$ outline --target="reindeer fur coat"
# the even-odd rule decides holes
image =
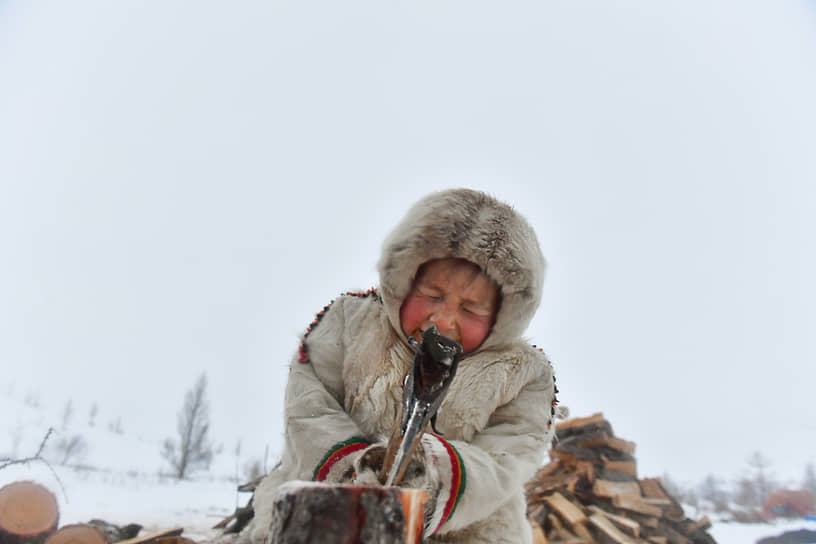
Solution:
[[[276,489],[289,480],[350,481],[364,449],[388,436],[400,415],[403,378],[412,366],[413,351],[400,324],[399,311],[420,265],[431,260],[450,257],[463,258],[476,264],[501,287],[501,305],[491,332],[481,346],[463,358],[436,421],[440,436],[426,432],[420,447],[428,468],[418,481],[405,481],[403,485],[422,487],[431,494],[426,517],[426,540],[431,543],[531,543],[523,486],[543,460],[553,435],[556,398],[552,368],[546,356],[521,338],[540,302],[545,264],[535,234],[523,218],[510,207],[483,193],[461,189],[431,194],[415,204],[385,242],[379,266],[380,289],[342,295],[326,308],[305,334],[301,348],[291,364],[285,403],[285,448],[280,466],[264,478],[254,494],[255,518],[242,534],[242,540],[260,544],[266,540]]]

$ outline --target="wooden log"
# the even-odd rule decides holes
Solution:
[[[48,489],[41,485],[30,481],[18,481],[7,485],[0,489],[0,544],[42,544],[48,536],[56,530],[59,519],[59,510],[56,498]]]
[[[617,529],[606,517],[599,514],[594,514],[589,517],[589,521],[607,538],[616,544],[633,544],[632,540]]]
[[[592,489],[594,494],[599,497],[611,498],[625,495],[637,497],[641,497],[641,489],[637,482],[621,482],[596,479]]]
[[[412,544],[421,542],[423,526],[423,505],[428,496],[424,491],[397,487],[334,485],[310,482],[287,482],[280,487],[275,501],[268,541],[295,544],[317,542],[324,544],[344,544],[376,542],[380,544],[401,543]]]
[[[62,527],[51,535],[45,540],[45,544],[107,544],[107,540],[103,532],[93,526],[86,524],[71,524]]]

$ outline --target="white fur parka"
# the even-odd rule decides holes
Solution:
[[[278,485],[289,480],[350,481],[366,448],[388,436],[400,416],[403,378],[411,367],[414,353],[400,324],[399,311],[420,265],[430,260],[452,257],[474,262],[501,287],[501,304],[492,331],[480,347],[462,359],[435,423],[440,435],[425,433],[419,453],[427,468],[417,481],[402,484],[420,486],[431,494],[426,521],[426,541],[432,543],[531,543],[523,486],[542,462],[553,434],[556,397],[552,368],[546,356],[521,338],[540,302],[545,264],[534,231],[512,208],[481,192],[459,189],[432,194],[417,202],[385,241],[379,266],[380,286],[377,290],[340,296],[321,312],[306,334],[290,368],[285,407],[285,449],[280,466],[264,479],[254,494],[255,517],[241,536],[255,544],[265,542]]]

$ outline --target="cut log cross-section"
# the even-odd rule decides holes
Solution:
[[[55,531],[59,520],[59,511],[57,501],[53,494],[43,486],[34,482],[26,481],[19,481],[7,485],[0,489],[0,544],[42,544],[48,536]]]
[[[421,542],[423,525],[423,504],[428,495],[424,491],[404,488],[373,486],[335,485],[307,482],[290,482],[280,486],[274,506],[269,538],[271,542],[284,542],[291,544],[318,542],[325,544],[339,544],[376,542],[381,544],[400,543],[413,544]]]
[[[84,524],[73,524],[62,527],[53,533],[45,540],[45,544],[107,544],[107,540],[104,534],[98,529],[90,525]]]

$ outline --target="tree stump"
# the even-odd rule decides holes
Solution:
[[[336,485],[307,482],[290,482],[280,486],[274,508],[268,543],[283,544],[304,544],[315,542],[326,544],[415,544],[422,541],[423,518],[423,504],[428,496],[424,491],[404,488],[372,486]]]
[[[72,524],[64,526],[52,534],[45,540],[45,544],[107,544],[107,540],[103,532],[93,526],[85,524]]]
[[[51,492],[41,485],[30,481],[18,481],[7,485],[0,489],[0,544],[41,544],[56,529],[59,519],[59,510],[57,500]]]

